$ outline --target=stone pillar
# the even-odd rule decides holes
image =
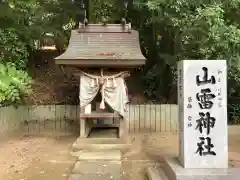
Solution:
[[[179,116],[179,139],[180,143],[179,150],[179,154],[180,164],[185,168],[228,168],[228,144],[227,121],[227,69],[225,60],[183,60],[178,63],[178,94]]]

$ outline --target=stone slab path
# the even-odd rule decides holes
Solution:
[[[95,151],[81,150],[83,151],[78,152],[79,157],[76,163],[68,180],[120,180],[121,174],[121,154],[120,150],[116,150],[102,151],[99,150]]]

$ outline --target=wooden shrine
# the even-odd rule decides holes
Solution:
[[[126,103],[124,99],[126,89],[122,84],[125,78],[129,76],[131,71],[135,68],[138,68],[145,64],[146,59],[141,52],[139,41],[139,36],[137,31],[131,29],[131,24],[124,23],[120,24],[83,24],[79,23],[79,28],[71,31],[71,35],[68,47],[64,53],[58,57],[55,58],[55,63],[58,65],[78,68],[78,72],[74,74],[80,79],[80,118],[79,116],[80,124],[80,138],[87,138],[92,127],[101,127],[105,125],[103,124],[94,123],[97,119],[108,119],[119,120],[119,124],[108,124],[108,126],[119,127],[119,138],[124,140],[128,133],[127,124],[127,117],[115,109],[123,109],[122,106]],[[100,92],[100,98],[97,99],[96,91]],[[99,103],[106,107],[102,109],[99,109]],[[118,80],[121,85],[121,88],[116,86]],[[120,105],[116,104],[114,100],[116,98]],[[93,85],[90,85],[90,78]],[[119,90],[114,90],[115,86]],[[89,88],[89,93],[85,91]],[[109,83],[112,87],[108,86]],[[90,102],[87,105],[86,102]]]

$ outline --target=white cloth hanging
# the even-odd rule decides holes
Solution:
[[[104,110],[105,106],[104,102],[107,102],[110,107],[117,112],[122,116],[126,115],[125,114],[126,109],[126,105],[128,102],[128,97],[126,91],[126,89],[123,76],[121,78],[122,73],[112,76],[103,76],[102,78],[104,79],[104,83],[101,88],[101,90],[102,100],[100,104],[100,108]],[[90,75],[85,73],[81,75],[80,80],[80,92],[79,96],[80,102],[80,107],[83,107],[90,103],[94,98],[97,94],[100,88],[98,81],[99,76]]]
[[[98,80],[93,78],[83,75],[81,76],[80,77],[80,94],[79,92],[80,107],[84,107],[90,103],[92,103],[91,102],[97,94],[99,90],[100,87],[97,81]]]
[[[117,112],[122,116],[126,115],[125,114],[126,108],[126,104],[129,102],[128,99],[126,91],[126,89],[124,81],[125,80],[121,77],[117,77],[119,78],[115,78],[115,81],[116,85],[114,88],[114,84],[110,87],[105,87],[105,83],[103,86],[104,92],[104,101],[108,103],[111,108]]]

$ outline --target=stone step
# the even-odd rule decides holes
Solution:
[[[149,180],[169,180],[169,179],[165,173],[163,169],[155,166],[156,167],[148,167],[146,170],[147,175]]]
[[[77,161],[73,169],[72,173],[75,174],[92,174],[103,175],[116,176],[120,176],[121,172],[121,161],[113,161],[93,160],[89,160],[87,161]]]
[[[103,175],[92,174],[72,174],[70,175],[68,180],[119,180],[121,179],[120,176]]]
[[[164,170],[165,169],[159,168],[159,172],[161,179],[162,180],[169,180],[168,176],[167,175]]]
[[[121,139],[115,138],[82,138],[84,139],[78,138],[73,144],[73,151],[86,150],[91,150],[89,151],[96,150],[125,150],[130,148],[131,146],[131,144],[127,144],[120,140]]]
[[[89,151],[94,150],[125,150],[130,148],[131,146],[132,145],[124,144],[84,144],[86,145],[80,144],[73,144],[73,151],[86,150],[91,150]]]
[[[102,150],[96,151],[83,150],[76,152],[72,152],[72,155],[79,158],[77,159],[79,160],[121,160],[121,151],[119,150],[114,150],[100,151]]]
[[[121,139],[117,138],[77,138],[76,142],[78,143],[93,144],[110,144],[121,143],[122,141]]]

